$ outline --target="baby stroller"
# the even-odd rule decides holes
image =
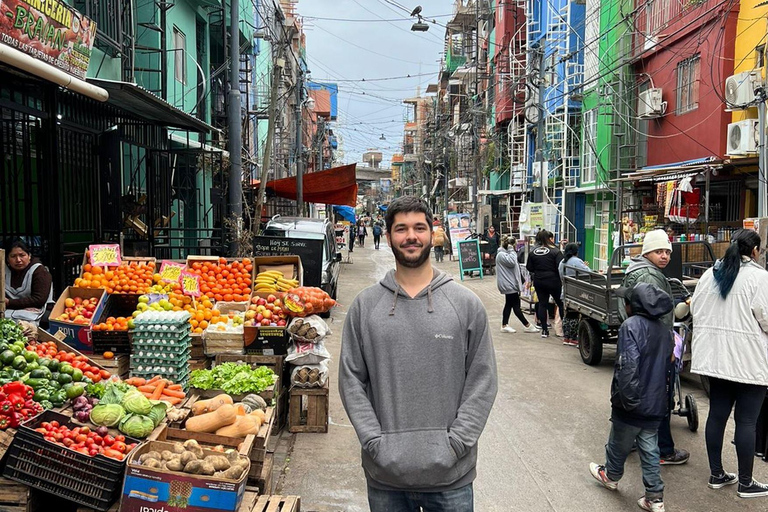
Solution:
[[[683,398],[680,376],[684,366],[684,356],[691,336],[690,293],[679,279],[669,279],[675,303],[673,331],[675,340],[674,354],[675,360],[675,368],[674,387],[671,393],[671,401],[676,404],[677,408],[673,407],[672,414],[687,418],[689,431],[697,432],[699,424],[698,410],[695,398],[691,393],[687,394]]]

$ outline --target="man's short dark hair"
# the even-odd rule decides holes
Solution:
[[[386,212],[385,219],[387,233],[390,233],[393,225],[395,216],[400,213],[408,213],[412,212],[425,214],[427,223],[431,227],[433,223],[433,216],[427,204],[419,198],[414,196],[401,196],[391,202],[388,207]]]

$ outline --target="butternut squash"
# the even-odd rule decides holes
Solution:
[[[207,400],[199,400],[193,404],[191,408],[194,415],[202,414],[214,411],[226,404],[233,404],[234,402],[231,396],[223,393],[211,399]]]
[[[262,422],[257,417],[251,416],[237,416],[236,421],[230,425],[220,428],[216,431],[216,435],[231,437],[242,438],[249,434],[257,434]]]
[[[203,414],[194,416],[188,419],[185,425],[186,430],[193,432],[202,432],[211,433],[225,426],[233,424],[238,417],[235,407],[230,404],[225,404],[220,406],[217,410]]]
[[[258,409],[250,413],[250,417],[251,416],[259,418],[262,424],[266,422],[266,415],[264,411],[260,409]]]

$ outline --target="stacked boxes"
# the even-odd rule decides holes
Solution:
[[[132,345],[132,353],[130,361],[131,375],[140,377],[149,378],[158,375],[179,384],[187,391],[190,372],[189,365],[192,347],[191,338],[190,315],[187,311],[171,312],[162,312],[148,311],[137,316],[134,321],[134,325]]]

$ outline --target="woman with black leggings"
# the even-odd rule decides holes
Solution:
[[[744,498],[768,496],[768,485],[755,481],[752,476],[755,450],[756,425],[768,386],[768,273],[756,263],[761,243],[759,235],[752,230],[739,230],[733,235],[731,244],[722,260],[718,260],[700,279],[692,299],[691,310],[693,317],[692,372],[708,376],[710,383],[710,408],[705,435],[710,468],[709,487],[715,490],[738,483],[737,496]],[[738,463],[738,476],[724,470],[722,462],[723,440],[727,422],[735,405],[735,441]]]
[[[559,265],[563,258],[562,252],[554,245],[554,236],[550,231],[540,230],[536,236],[536,246],[529,254],[526,268],[533,276],[533,283],[538,299],[538,308],[537,313],[541,328],[541,338],[547,338],[549,334],[548,327],[548,306],[550,297],[553,298],[560,312],[561,317],[565,314],[561,297],[562,287],[559,272]]]
[[[496,255],[496,272],[497,286],[500,292],[505,295],[505,305],[503,311],[501,332],[515,334],[516,330],[508,325],[511,312],[514,311],[515,315],[525,327],[525,332],[538,332],[535,326],[530,323],[523,314],[520,305],[520,292],[523,286],[521,272],[517,254],[515,251],[516,239],[504,236],[501,242],[501,246]]]

